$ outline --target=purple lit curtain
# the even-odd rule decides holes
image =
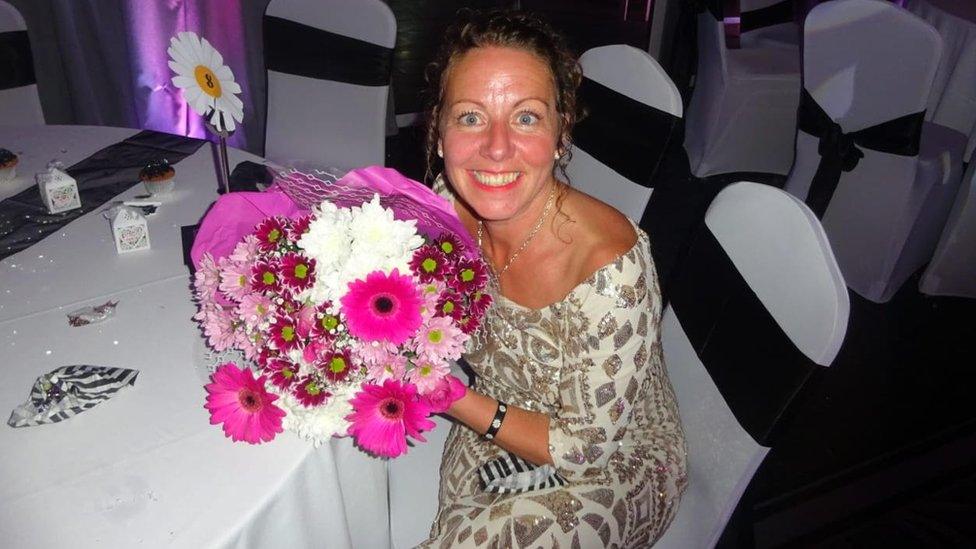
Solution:
[[[145,128],[198,137],[207,136],[202,119],[186,106],[178,89],[172,85],[167,50],[170,38],[182,31],[192,31],[207,39],[221,54],[242,88],[241,98],[244,103],[244,121],[229,141],[231,145],[260,153],[263,147],[265,90],[265,79],[260,41],[260,25],[268,0],[11,0],[27,20],[33,46],[43,104],[48,123],[71,123]]]

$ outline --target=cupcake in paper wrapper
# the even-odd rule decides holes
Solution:
[[[12,152],[6,149],[0,148],[0,183],[5,183],[13,180],[16,176],[16,167],[19,162],[19,157]]]
[[[140,171],[139,176],[149,194],[154,195],[166,194],[172,191],[175,186],[175,169],[170,165],[166,159],[152,161],[148,164]]]

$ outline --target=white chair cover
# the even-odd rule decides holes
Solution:
[[[0,110],[4,124],[15,125],[44,125],[45,121],[35,79],[30,83],[0,90]],[[17,9],[12,5],[4,1],[0,0],[0,34],[26,32],[26,23]],[[4,78],[0,76],[0,86]],[[32,63],[32,58],[25,61]]]
[[[946,295],[976,298],[976,162],[971,162],[955,201],[933,257],[920,282],[920,292],[932,295]]]
[[[844,172],[821,219],[850,288],[871,301],[886,302],[909,276],[930,258],[958,187],[962,152],[958,147],[959,137],[936,125],[924,124],[919,156],[905,156],[859,147],[863,156],[852,171]],[[807,16],[804,32],[804,86],[812,98],[833,121],[847,134],[924,111],[941,51],[941,38],[928,24],[894,5],[880,0],[837,0],[816,6]],[[796,138],[796,161],[784,189],[805,201],[821,161],[819,138],[800,130]]]
[[[775,188],[742,181],[726,188],[715,198],[706,215],[705,224],[745,282],[794,347],[801,361],[828,367],[839,352],[846,333],[849,311],[847,290],[824,233],[812,212],[797,199]],[[717,385],[714,376],[701,361],[686,330],[697,321],[688,312],[671,304],[664,310],[662,343],[669,376],[677,397],[688,446],[689,483],[674,521],[655,547],[676,548],[705,548],[715,546],[740,498],[770,448],[747,431]],[[687,276],[710,277],[709,264],[699,264],[681,272]],[[796,365],[770,360],[765,370],[770,373]],[[740,327],[745,339],[758,327],[750,325]],[[742,376],[752,376],[752,363],[742,365]],[[755,362],[766,358],[761,349],[756,349]],[[765,395],[759,388],[754,398],[762,401]],[[717,335],[722,326],[708,322]],[[735,309],[723,314],[735,316]],[[754,381],[743,380],[747,387]],[[724,315],[716,314],[716,322]]]
[[[771,47],[798,48],[801,36],[800,26],[792,19],[781,21],[786,16],[792,16],[794,0],[740,0],[739,4],[740,12],[740,23],[742,30],[740,37],[740,43],[743,48],[758,48]],[[746,30],[752,18],[766,18],[771,15],[772,24]]]
[[[726,49],[724,25],[707,10],[698,16],[698,65],[695,88],[688,108],[685,143],[692,171],[698,177],[734,172],[759,172],[787,174],[793,161],[793,142],[800,88],[800,57],[797,47],[758,47],[745,43],[741,49]]]
[[[268,83],[268,98],[265,157],[285,166],[300,160],[349,169],[369,165],[383,165],[385,161],[385,143],[390,74],[386,74],[384,85],[361,85],[296,75],[269,69],[267,73]],[[379,0],[271,0],[265,15],[290,21],[326,32],[356,39],[392,50],[396,39],[396,21],[390,8]],[[335,63],[328,48],[322,48],[320,64]]]
[[[644,105],[678,118],[682,117],[682,103],[679,91],[663,69],[648,53],[627,45],[610,45],[590,49],[581,56],[580,61],[585,77]],[[616,171],[614,166],[608,166],[579,146],[575,146],[572,153],[572,159],[567,169],[571,185],[613,206],[632,219],[639,222],[653,190],[649,185],[636,182]],[[635,128],[639,132],[673,131],[669,128]],[[644,158],[647,163],[656,162],[651,158]]]

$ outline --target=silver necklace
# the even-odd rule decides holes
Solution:
[[[554,184],[549,194],[542,213],[537,221],[527,236],[519,247],[509,258],[500,271],[496,271],[491,261],[486,252],[485,257],[488,265],[494,273],[500,284],[502,275],[508,270],[517,258],[526,248],[530,242],[537,234],[540,230],[554,203],[554,197],[557,184]],[[482,243],[483,231],[483,222],[479,219],[477,229],[477,242],[480,249],[484,250]]]

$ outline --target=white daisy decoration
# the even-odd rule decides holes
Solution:
[[[192,32],[180,32],[177,36],[172,38],[168,50],[170,58],[169,67],[177,74],[172,79],[173,84],[182,90],[183,95],[189,106],[219,131],[232,132],[243,118],[243,103],[237,96],[241,91],[240,85],[235,82],[232,70],[224,64],[221,54],[205,39]]]

